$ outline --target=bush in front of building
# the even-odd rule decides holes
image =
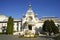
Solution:
[[[59,29],[58,28],[55,24],[53,20],[46,20],[43,25],[43,31],[48,33],[50,37],[51,33],[57,34],[58,32],[59,34]]]
[[[7,25],[6,33],[9,34],[13,34],[13,18],[10,16],[8,20]]]

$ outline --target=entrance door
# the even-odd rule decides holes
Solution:
[[[32,25],[28,25],[28,29],[31,30],[32,30]]]

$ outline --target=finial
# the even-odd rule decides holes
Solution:
[[[22,13],[23,17],[25,17],[24,13],[23,15]]]
[[[37,15],[39,14],[35,14],[35,17],[39,16]]]
[[[31,4],[29,4],[29,7],[31,7]]]
[[[31,7],[31,2],[29,2],[29,6]]]
[[[29,8],[31,11],[32,7],[31,4],[29,4]]]

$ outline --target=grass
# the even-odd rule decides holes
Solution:
[[[4,33],[0,33],[0,35],[2,34]]]
[[[2,34],[7,34],[5,33],[0,32],[0,36]]]

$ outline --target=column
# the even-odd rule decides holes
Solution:
[[[22,18],[21,21],[21,25],[20,30],[22,31],[23,30],[22,23]]]
[[[19,23],[17,21],[17,31],[19,31]]]

